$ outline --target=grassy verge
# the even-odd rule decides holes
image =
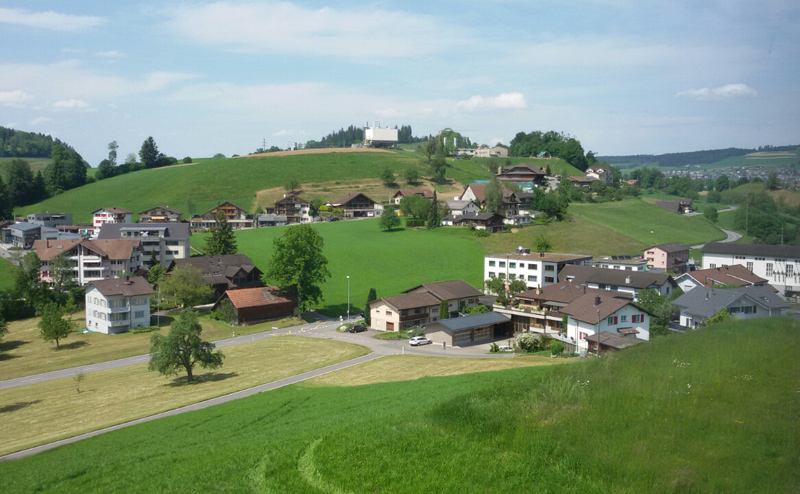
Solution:
[[[4,258],[0,258],[0,290],[8,290],[12,289],[15,285],[15,274],[14,270],[15,266],[11,262]]]
[[[41,339],[38,326],[39,317],[8,323],[9,332],[0,344],[0,376],[4,379],[8,379],[56,370],[149,353],[151,333],[108,335],[97,333],[74,333],[60,343],[61,349],[57,350],[53,344],[45,342]],[[203,327],[202,338],[212,341],[232,337],[230,326],[209,319],[205,317],[200,319]],[[300,320],[293,318],[285,320],[265,323],[249,326],[236,327],[236,335],[242,335],[266,331],[273,327],[283,327],[304,323]],[[162,317],[160,322],[162,334],[166,334],[172,317]],[[73,314],[73,319],[82,320],[84,313]]]
[[[199,368],[195,370],[198,380],[197,384],[188,384],[184,378],[164,378],[153,372],[147,372],[147,365],[138,365],[85,375],[78,393],[78,382],[70,378],[0,391],[0,409],[3,419],[0,423],[0,437],[4,438],[0,447],[1,455],[168,410],[280,379],[367,354],[369,350],[358,345],[319,339],[285,336],[224,348],[225,358],[223,368],[208,372]]]
[[[548,366],[356,386],[332,386],[306,382],[210,409],[118,431],[15,462],[0,464],[4,487],[11,492],[167,491],[248,491],[294,493],[317,492],[727,492],[795,492],[800,479],[800,432],[795,423],[800,411],[797,389],[800,373],[795,357],[800,349],[800,322],[784,319],[743,321],[662,338],[601,359],[589,359],[581,364]]]

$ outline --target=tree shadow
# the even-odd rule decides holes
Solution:
[[[41,402],[41,399],[36,399],[38,400],[23,402],[19,402],[4,406],[0,407],[0,413],[7,413],[16,411],[27,407]]]
[[[0,343],[0,352],[4,352],[17,349],[22,346],[30,343],[30,341],[18,340],[8,341]]]
[[[165,315],[157,316],[152,315],[150,322],[152,326],[157,326],[160,328],[165,327],[169,327],[174,320],[174,317]]]
[[[170,387],[180,387],[211,382],[217,382],[240,376],[238,372],[226,373],[217,373],[213,372],[195,376],[194,381],[190,382],[187,380],[187,376],[182,376],[173,380],[173,381],[167,384]]]
[[[83,340],[78,340],[68,343],[63,343],[59,345],[59,350],[68,350],[80,348],[90,345],[89,341]]]

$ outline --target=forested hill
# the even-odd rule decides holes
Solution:
[[[57,141],[48,135],[26,132],[8,128],[0,127],[0,157],[52,158],[52,147]]]
[[[332,132],[319,141],[313,140],[306,141],[305,148],[311,148],[349,147],[353,144],[358,144],[362,142],[364,137],[363,128],[351,125],[347,128]],[[430,136],[418,137],[413,136],[411,125],[402,125],[398,130],[398,138],[399,144],[421,142],[427,140]]]
[[[668,167],[676,167],[694,164],[708,164],[717,162],[727,158],[745,155],[756,151],[756,149],[728,148],[727,149],[707,150],[679,153],[670,153],[659,155],[604,156],[597,156],[597,160],[602,162],[604,161],[616,165],[626,165],[635,166],[646,165]]]

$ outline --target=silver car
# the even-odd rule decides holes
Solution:
[[[417,336],[410,338],[409,343],[412,346],[418,346],[423,345],[430,344],[433,342],[432,341],[423,336]]]

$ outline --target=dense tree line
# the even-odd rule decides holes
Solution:
[[[35,133],[31,133],[3,127],[0,127],[0,157],[15,157],[48,158],[51,156],[51,152],[53,145],[60,141],[54,140],[51,136]]]
[[[740,156],[757,151],[755,149],[733,148],[725,148],[727,149],[707,150],[679,153],[670,153],[658,155],[603,156],[598,158],[599,160],[621,165],[626,164],[632,166],[649,165],[667,167],[678,167],[693,164],[710,164],[727,158]]]
[[[529,133],[519,132],[512,140],[509,147],[509,156],[524,157],[535,156],[542,152],[549,152],[552,156],[561,158],[579,170],[584,171],[590,166],[597,163],[593,153],[585,153],[580,141],[566,134],[553,131],[544,132],[534,131]]]
[[[345,129],[341,128],[337,131],[331,132],[319,141],[313,140],[306,141],[305,147],[310,149],[321,148],[349,147],[353,144],[359,144],[363,142],[364,138],[364,128],[351,125]],[[430,136],[420,137],[413,137],[411,125],[401,125],[398,130],[398,143],[411,143],[422,142],[428,139]]]
[[[116,141],[112,141],[108,146],[109,151],[108,158],[101,161],[95,176],[96,180],[101,180],[115,176],[125,174],[143,169],[155,168],[173,165],[179,163],[176,158],[167,156],[160,152],[153,137],[149,136],[143,143],[139,152],[139,161],[136,160],[136,155],[130,153],[124,163],[117,165],[117,154],[118,146]],[[191,158],[187,157],[184,161],[191,162]]]

